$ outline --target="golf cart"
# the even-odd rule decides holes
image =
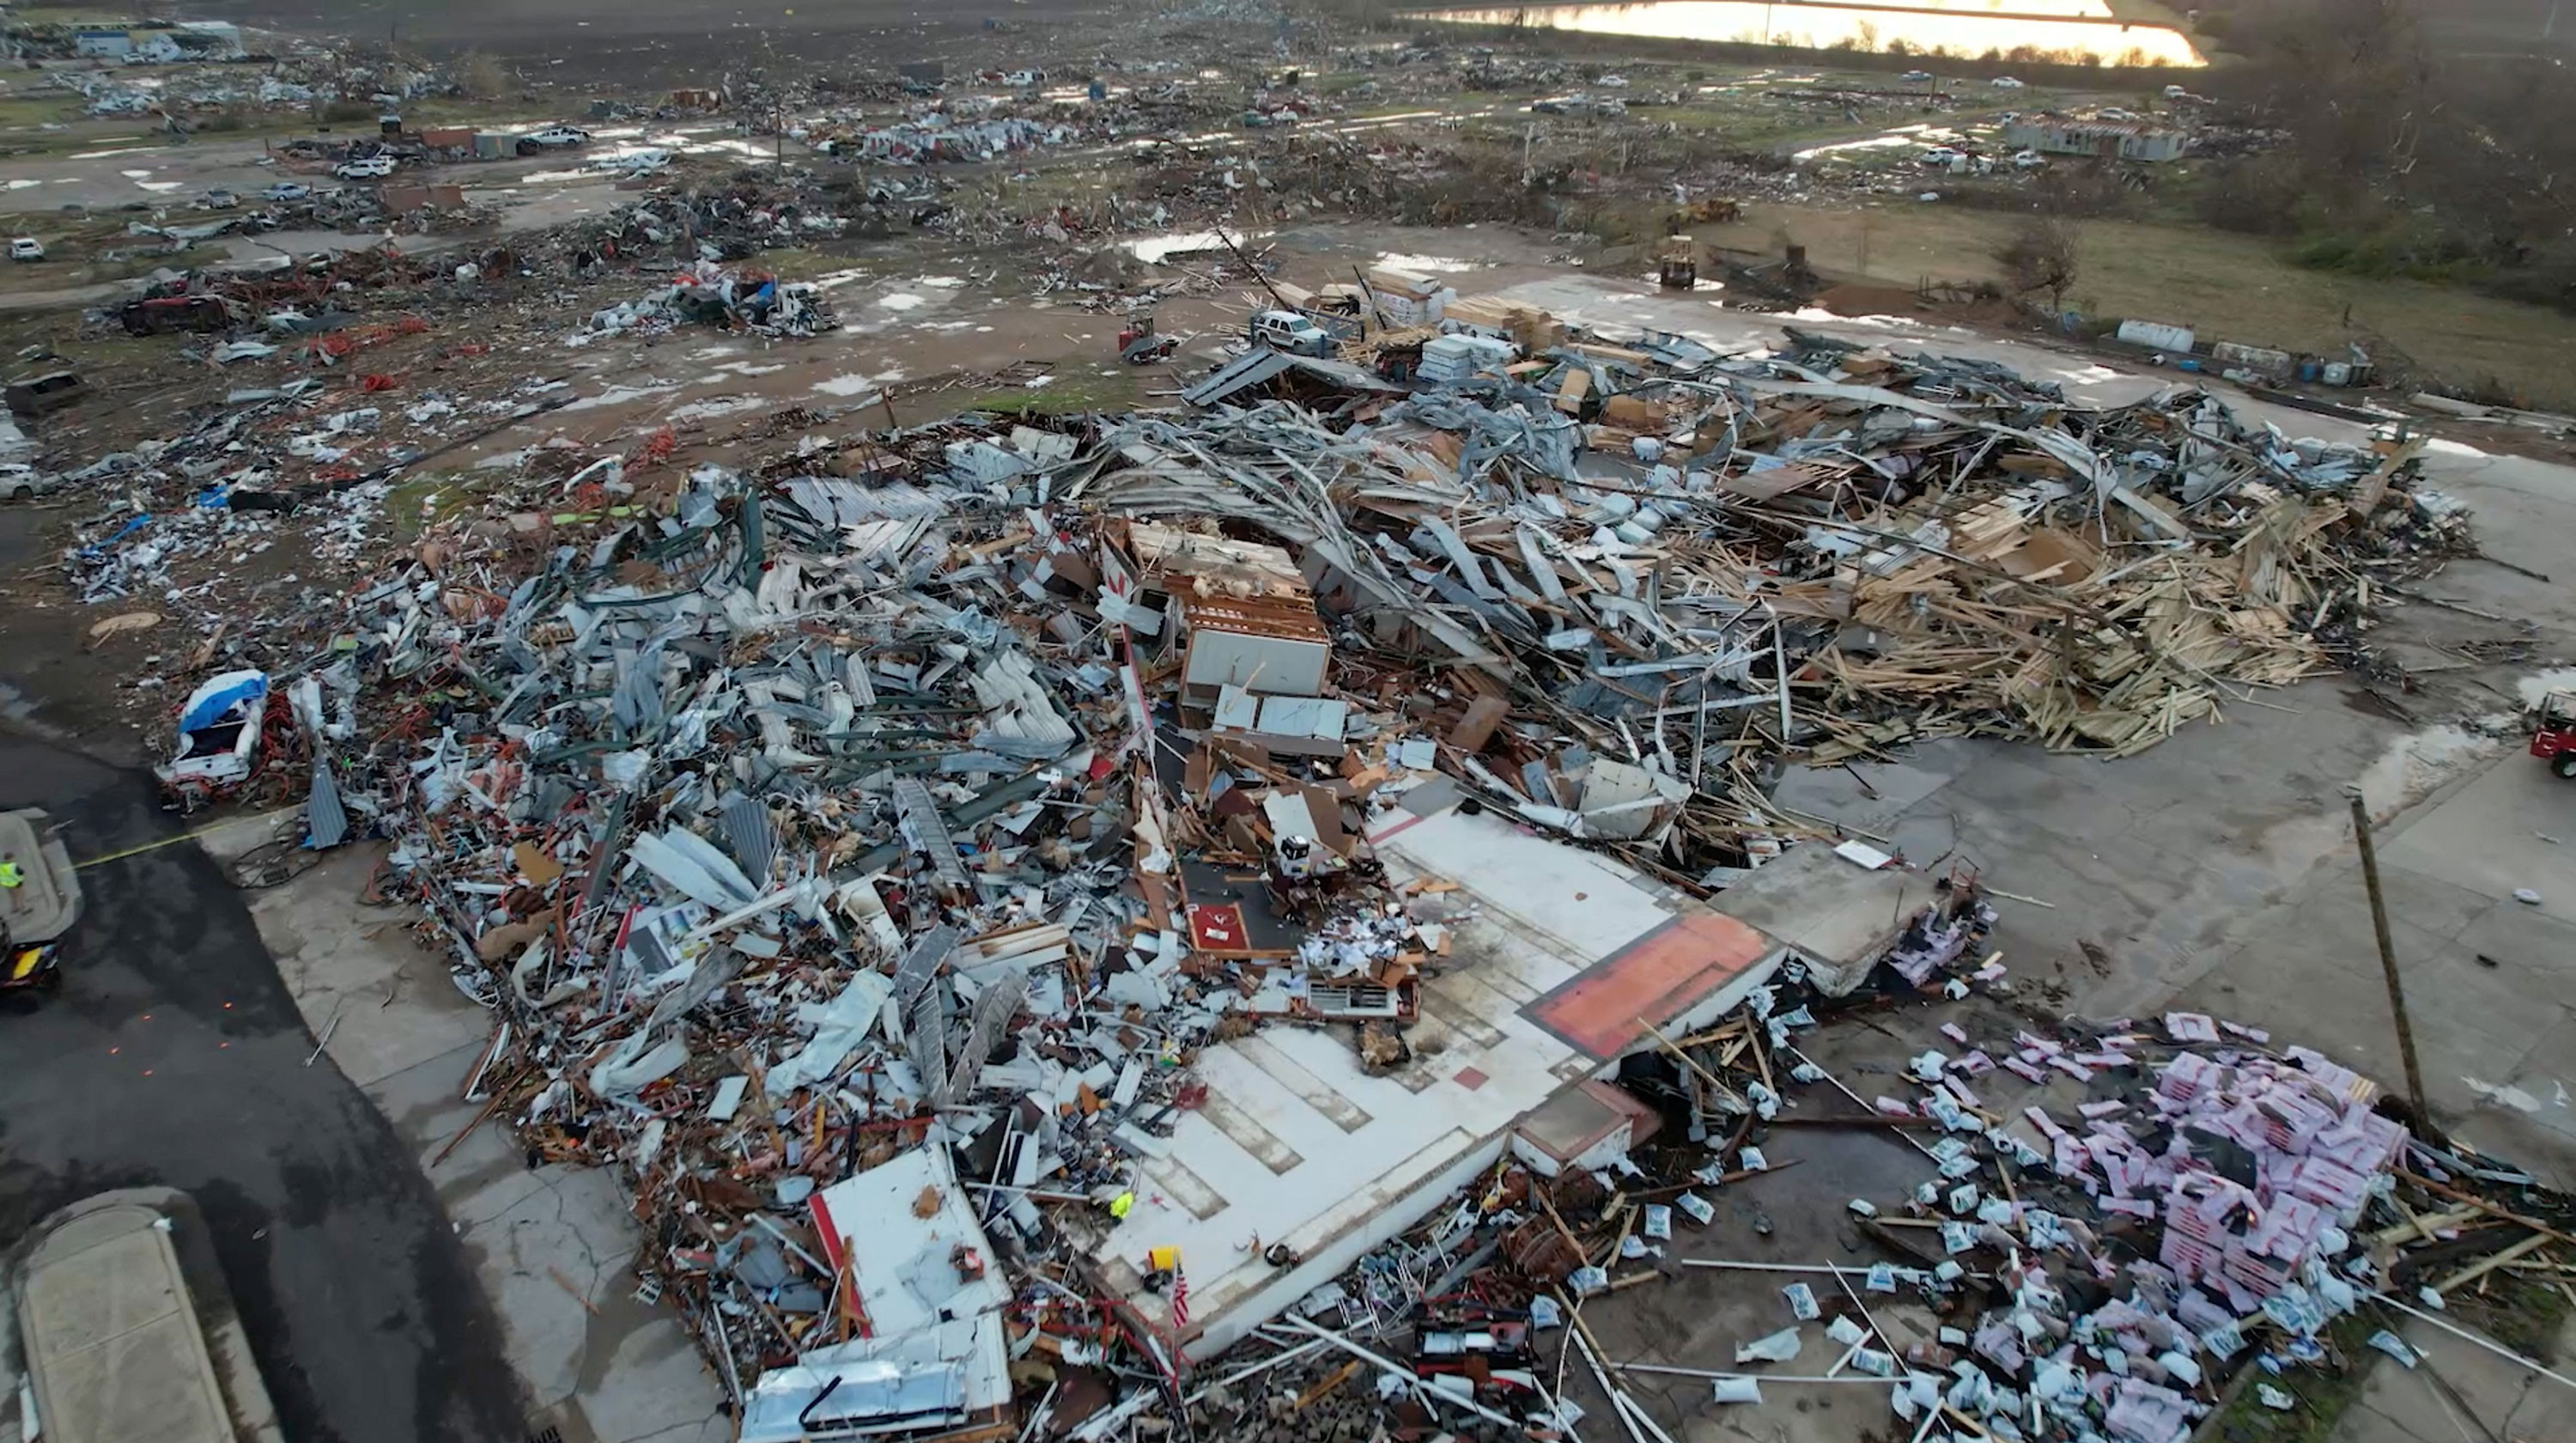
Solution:
[[[2535,728],[2529,747],[2530,754],[2548,762],[2555,776],[2567,779],[2576,779],[2576,692],[2555,691],[2548,694],[2538,706]]]
[[[78,880],[66,846],[48,833],[48,816],[43,810],[30,808],[0,814],[0,883],[0,946],[0,997],[53,989],[61,981],[55,947],[78,919],[81,903]]]

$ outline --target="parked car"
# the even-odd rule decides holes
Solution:
[[[381,179],[392,176],[398,167],[396,159],[389,155],[377,155],[342,163],[334,167],[332,173],[339,178],[350,180]]]
[[[77,372],[66,369],[58,369],[23,377],[8,384],[0,394],[10,412],[21,419],[33,418],[77,403],[88,394],[86,384]]]
[[[559,148],[588,144],[592,138],[589,132],[569,125],[555,125],[537,131],[524,138],[540,147]]]
[[[1919,156],[1919,162],[1926,167],[1937,168],[1953,168],[1968,158],[1966,154],[1954,147],[1944,145],[1929,148]]]
[[[1258,345],[1284,353],[1314,357],[1331,357],[1336,348],[1331,334],[1311,320],[1293,311],[1271,309],[1255,313],[1249,324],[1249,338]]]
[[[280,182],[268,186],[262,193],[262,199],[272,203],[293,203],[309,200],[313,193],[311,187],[300,183]]]
[[[44,261],[48,255],[40,240],[30,237],[19,237],[11,240],[9,244],[10,259],[17,263],[31,263]]]
[[[1992,88],[2008,90],[2019,90],[2027,88],[2026,84],[2014,77],[2005,76],[1994,78],[1990,83]]]
[[[54,491],[62,485],[61,477],[41,472],[31,465],[23,463],[0,463],[0,499],[23,502]]]
[[[204,193],[201,203],[206,209],[223,210],[235,209],[239,204],[239,197],[229,189],[215,188]]]
[[[1906,72],[1900,76],[1900,80],[1905,83],[1929,83],[1935,78],[1931,72],[1918,69]]]
[[[2011,164],[2016,170],[2031,171],[2045,168],[2048,162],[2046,157],[2033,150],[2022,150],[2011,157]]]
[[[2120,107],[2104,107],[2096,112],[2096,119],[2114,121],[2127,121],[2137,119],[2136,113]]]
[[[211,295],[156,296],[127,303],[120,312],[121,324],[130,335],[142,336],[176,332],[207,333],[226,330],[245,319],[238,303],[224,297]]]

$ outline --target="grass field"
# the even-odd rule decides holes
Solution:
[[[161,252],[158,241],[127,235],[125,218],[88,218],[72,221],[49,214],[18,216],[6,234],[32,236],[44,242],[49,259],[39,264],[0,264],[0,294],[21,294],[65,289],[144,276],[176,259]]]
[[[31,26],[51,25],[80,26],[88,25],[111,26],[129,24],[141,13],[139,9],[130,11],[109,7],[36,5],[17,8],[13,17],[18,23]]]
[[[1019,388],[974,393],[961,402],[942,400],[936,409],[950,412],[971,410],[1031,416],[1065,416],[1097,411],[1114,412],[1133,408],[1140,403],[1142,373],[1131,369],[1104,376],[1093,370],[1065,367],[1047,385],[1033,389]]]
[[[80,119],[79,97],[65,94],[25,95],[0,98],[0,130],[33,127],[48,123],[69,123]]]
[[[2178,226],[2093,221],[2082,232],[2080,275],[2070,301],[2090,316],[2148,319],[2191,326],[2204,337],[2338,356],[2347,340],[2384,341],[2429,376],[2464,385],[2496,380],[2534,405],[2552,409],[2576,408],[2576,317],[2414,282],[2366,280],[2298,268],[2263,240]],[[1723,246],[1776,253],[1781,236],[1807,247],[1810,263],[1829,276],[1910,287],[1922,280],[1999,280],[1992,252],[2016,224],[2013,217],[1930,204],[1891,203],[1861,207],[1748,206],[1741,224],[1696,229],[1699,239]]]

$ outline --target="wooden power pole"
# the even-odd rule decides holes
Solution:
[[[2373,926],[2401,1056],[2409,1103],[2415,1115],[2417,1128],[2428,1140],[2440,1140],[2429,1111],[2386,910],[2376,859],[2372,824],[2361,790],[2357,787],[2347,788]]]

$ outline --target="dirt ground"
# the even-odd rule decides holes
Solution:
[[[763,261],[785,278],[816,281],[830,296],[840,327],[816,339],[775,341],[690,327],[662,337],[579,337],[590,312],[655,290],[659,273],[612,277],[556,299],[537,330],[492,356],[461,362],[450,354],[473,328],[456,319],[373,353],[368,366],[398,378],[404,403],[490,390],[496,378],[541,377],[571,402],[410,470],[387,498],[381,522],[396,539],[416,533],[424,518],[475,507],[541,449],[607,455],[667,427],[692,462],[738,463],[769,442],[773,414],[816,411],[849,430],[924,423],[974,408],[1061,415],[1168,403],[1186,377],[1225,357],[1246,313],[1268,300],[1240,280],[1163,301],[1156,324],[1182,341],[1173,363],[1139,369],[1115,361],[1119,311],[1086,307],[1087,291],[1035,292],[1019,248],[970,249],[918,235],[770,253]],[[76,523],[97,516],[96,502],[0,508],[0,634],[16,683],[42,698],[48,721],[129,753],[149,740],[175,702],[157,678],[186,671],[186,653],[239,598],[208,592],[85,606],[63,589],[60,554]],[[1270,252],[1281,280],[1314,287],[1378,264],[1429,272],[1470,293],[1576,277],[1560,236],[1503,225],[1428,227],[1313,221],[1246,239]],[[50,423],[55,442],[89,455],[170,431],[203,384],[175,360],[189,339],[90,336],[66,313],[0,327],[0,344],[42,346],[76,363],[124,404],[84,406]],[[283,526],[264,545],[257,521],[249,521],[235,570],[251,587],[293,596],[299,587],[336,584]],[[1847,314],[1913,314],[1906,288],[1847,283],[1823,299]],[[139,606],[164,612],[163,626],[99,643],[88,632],[103,617]],[[273,384],[300,369],[272,360],[225,372],[232,385]],[[1148,273],[1176,280],[1206,267],[1184,251]],[[1938,317],[1951,325],[1978,319],[1961,312]],[[330,408],[366,404],[334,395]]]
[[[473,331],[446,325],[370,352],[369,367],[400,378],[402,403],[472,395],[502,377],[538,376],[559,384],[572,404],[503,430],[407,475],[386,500],[382,523],[396,539],[416,532],[423,518],[473,505],[537,449],[616,451],[667,426],[692,461],[738,462],[768,438],[767,417],[796,407],[845,418],[846,429],[919,424],[974,408],[1054,414],[1165,404],[1184,378],[1223,356],[1245,313],[1267,301],[1242,285],[1164,302],[1156,323],[1183,343],[1173,364],[1125,367],[1114,356],[1120,314],[1084,309],[1082,292],[1031,295],[1017,251],[967,252],[915,237],[767,256],[780,275],[825,285],[842,326],[818,339],[772,341],[696,328],[652,338],[616,336],[571,343],[593,310],[655,290],[659,273],[610,279],[560,299],[550,334],[484,358],[454,359]],[[63,584],[61,557],[77,526],[102,510],[96,499],[0,506],[0,641],[11,681],[42,703],[40,721],[121,758],[141,761],[178,698],[161,683],[243,598],[229,589],[83,605]],[[90,456],[171,432],[203,385],[178,358],[192,337],[92,337],[66,312],[0,326],[0,346],[41,346],[73,361],[124,404],[90,403],[52,419],[52,442]],[[1255,242],[1274,246],[1282,279],[1315,286],[1374,264],[1411,264],[1474,286],[1503,285],[1552,273],[1549,237],[1505,227],[1445,228],[1311,224]],[[337,584],[288,528],[243,517],[233,570],[253,592],[283,595]],[[88,630],[106,617],[139,608],[161,612],[162,625],[100,642]],[[233,385],[273,384],[302,370],[274,360],[225,372]],[[337,392],[356,378],[336,376],[332,409],[372,399]],[[1179,254],[1156,274],[1180,276],[1194,264]],[[229,633],[225,641],[261,648],[262,639]]]
[[[954,8],[916,6],[900,0],[807,0],[793,5],[705,5],[693,0],[471,0],[205,0],[190,13],[275,28],[398,40],[435,50],[480,50],[509,60],[536,61],[573,77],[637,82],[671,75],[713,84],[728,69],[845,54],[864,44],[882,63],[937,55],[957,42],[1004,30],[1116,18],[1119,9],[1080,0],[1027,0]],[[1034,55],[1019,63],[1046,65],[1051,57]]]

